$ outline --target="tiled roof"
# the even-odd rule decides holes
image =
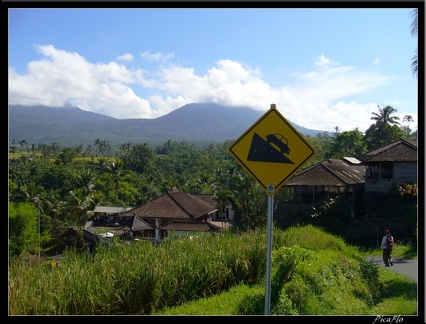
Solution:
[[[417,162],[417,142],[415,141],[398,140],[389,144],[367,153],[364,156],[363,164],[368,164],[372,162]]]
[[[162,226],[161,225],[161,229],[166,230],[187,231],[205,231],[203,232],[212,231],[218,231],[220,228],[208,222],[186,221],[172,221]]]
[[[322,185],[327,186],[341,186],[361,184],[365,183],[365,166],[358,164],[348,163],[349,159],[337,160],[339,159],[330,159],[314,165],[295,174],[285,185],[288,186]]]
[[[132,230],[133,231],[140,231],[153,229],[153,227],[140,218],[136,216],[132,217],[130,217],[124,224],[123,226],[116,228],[119,229],[128,231]]]
[[[145,204],[119,214],[119,216],[138,216],[143,219],[155,218],[172,219],[191,220],[199,218],[199,217],[213,213],[217,211],[217,209],[209,203],[192,195],[188,194],[178,190],[173,190]]]
[[[192,196],[196,197],[208,203],[214,207],[216,206],[216,203],[214,199],[214,195],[212,194],[192,194]]]

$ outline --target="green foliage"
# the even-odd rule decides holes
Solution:
[[[276,269],[271,281],[271,303],[272,307],[279,304],[279,300],[283,301],[287,308],[287,299],[281,295],[281,290],[284,285],[285,284],[293,279],[297,266],[302,262],[308,259],[310,255],[310,251],[301,247],[297,245],[292,245],[294,246],[288,247],[283,246],[273,251],[272,262],[275,263],[275,267]]]
[[[314,137],[310,136],[306,136],[306,139],[309,144],[313,147],[316,153],[315,154],[311,160],[310,159],[306,165],[306,167],[307,167],[323,161],[327,152],[334,141],[334,137],[330,134],[327,132],[323,132]]]
[[[182,141],[169,141],[152,148],[147,143],[134,145],[129,142],[113,148],[108,141],[98,139],[91,145],[65,148],[57,143],[34,145],[22,140],[12,142],[15,152],[21,147],[21,152],[13,154],[9,167],[9,202],[31,202],[36,205],[41,215],[41,229],[50,231],[51,237],[58,237],[52,224],[60,221],[66,226],[83,224],[86,219],[86,213],[93,210],[96,205],[125,206],[135,206],[146,203],[175,187],[190,194],[212,194],[220,200],[220,208],[224,216],[225,206],[231,205],[233,209],[235,227],[237,231],[251,230],[266,227],[267,215],[267,200],[264,191],[256,182],[229,154],[227,150],[233,140],[228,140],[221,144],[200,146]],[[411,135],[403,132],[396,126],[381,121],[371,126],[378,131],[364,136],[357,130],[339,133],[336,126],[336,134],[321,133],[314,137],[307,136],[307,140],[317,150],[314,158],[307,163],[306,167],[322,161],[326,158],[342,158],[341,154],[360,156],[371,138],[377,144],[389,139]],[[318,206],[321,210],[304,215],[301,211],[294,211],[301,223],[319,224],[321,219],[325,219],[335,211],[343,213],[345,221],[351,214],[351,210],[329,206]],[[291,200],[290,191],[283,189],[277,193],[277,202]],[[278,214],[277,223],[281,225],[282,220]],[[410,122],[408,116],[404,121]]]
[[[388,106],[382,108],[378,105],[379,113],[372,112],[373,116],[370,118],[376,122],[370,126],[365,133],[364,140],[366,144],[368,152],[377,148],[388,144],[399,139],[410,136],[406,129],[404,134],[404,129],[400,126],[399,117],[391,115],[397,111],[394,107]]]
[[[65,165],[70,165],[68,164],[72,163],[73,159],[79,155],[79,153],[76,148],[64,148],[60,154],[59,153],[58,160],[59,162]]]
[[[16,204],[9,203],[9,252],[10,256],[19,256],[22,254],[31,253],[35,254],[38,253],[39,236],[37,231],[38,219],[38,215],[36,207],[32,204],[24,202]]]
[[[229,290],[211,297],[206,297],[186,303],[176,307],[167,308],[160,312],[154,312],[150,315],[235,315],[253,315],[262,314],[264,307],[264,287],[259,285],[251,286],[243,284],[229,289]]]
[[[404,138],[404,133],[402,129],[396,125],[382,124],[372,124],[365,132],[364,140],[366,143],[368,152],[375,149],[386,145],[390,143],[399,139]]]
[[[325,220],[329,222],[333,222],[337,218],[341,220],[349,219],[353,216],[351,207],[345,200],[344,196],[337,196],[335,199],[331,198],[327,200],[312,205],[312,213],[310,217],[318,221],[320,219],[324,221]]]
[[[148,146],[150,145],[146,144],[138,144],[132,147],[129,153],[122,157],[123,163],[123,167],[129,170],[131,170],[139,173],[143,173],[151,168],[154,161],[154,154],[153,150]]]
[[[367,152],[366,144],[363,138],[363,133],[357,129],[351,131],[347,131],[339,133],[335,136],[335,139],[329,147],[324,157],[326,159],[336,157],[354,157],[362,160],[363,155]]]

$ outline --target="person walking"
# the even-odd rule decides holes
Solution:
[[[389,229],[385,230],[385,234],[382,239],[381,246],[382,251],[383,249],[383,260],[386,267],[393,266],[392,255],[393,248],[394,244],[394,239],[391,234]]]

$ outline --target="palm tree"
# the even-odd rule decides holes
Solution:
[[[403,130],[407,137],[408,138],[409,134],[410,136],[411,130],[409,126],[411,122],[412,124],[414,121],[411,115],[405,115],[403,119],[403,122],[407,122],[407,126],[405,126],[404,125]]]
[[[120,160],[116,162],[112,161],[105,162],[104,169],[111,175],[114,182],[115,202],[116,203],[118,203],[118,195],[121,187],[120,182],[122,176],[129,175],[131,174],[129,170],[123,170],[123,162]]]
[[[336,137],[339,132],[339,128],[337,125],[335,128],[335,135]]]
[[[16,147],[17,142],[14,138],[11,142],[10,151],[10,153],[14,154],[15,152],[16,154],[17,145]]]
[[[233,199],[234,195],[231,190],[225,189],[221,190],[216,190],[214,194],[214,199],[219,212],[219,216],[222,220],[226,218],[226,209],[227,207]]]
[[[91,202],[92,194],[87,194],[82,188],[78,188],[75,190],[70,192],[70,199],[68,203],[71,215],[74,217],[74,224],[77,223],[77,227],[78,225],[81,230],[81,221],[83,217],[87,216],[87,213],[93,205]]]
[[[405,115],[403,119],[403,122],[407,122],[408,124],[412,122],[414,122],[414,121],[411,115]]]
[[[410,14],[413,19],[410,27],[410,31],[413,37],[414,37],[417,35],[418,29],[418,8],[414,9],[413,10]],[[417,52],[418,54],[418,48],[416,48],[416,50],[415,54],[412,59],[411,67],[413,75],[416,75],[417,77],[418,69],[418,61],[417,56],[418,58]]]
[[[35,184],[31,182],[29,186],[22,186],[21,189],[25,195],[28,201],[34,204],[37,209],[38,215],[38,227],[39,243],[38,241],[39,246],[38,250],[39,260],[40,262],[41,252],[41,216],[44,212],[43,208],[45,205],[50,206],[50,202],[45,196],[44,188],[40,186],[35,185]]]
[[[90,169],[85,169],[76,174],[78,188],[81,188],[84,192],[87,195],[91,194],[95,186],[94,184],[96,179],[95,175],[94,175]]]
[[[105,152],[110,150],[111,147],[108,141],[97,139],[94,142],[94,146],[97,147],[97,151],[99,155],[104,155]]]
[[[387,125],[388,124],[392,126],[393,125],[401,125],[398,121],[400,118],[396,116],[392,116],[390,115],[398,111],[389,105],[382,109],[378,104],[379,112],[380,113],[377,113],[373,112],[374,117],[371,117],[372,120],[375,120],[378,127],[382,125],[383,126]]]
[[[51,157],[56,159],[61,149],[60,144],[55,142],[49,144],[48,149]]]
[[[28,144],[26,140],[21,140],[18,142],[22,149],[25,145],[25,148],[29,147],[28,146]]]
[[[129,142],[128,142],[121,144],[119,150],[121,155],[127,156],[130,152],[130,150],[132,146],[133,145]]]
[[[386,106],[384,109],[379,106],[379,113],[371,113],[375,116],[371,117],[371,119],[376,121],[366,132],[366,138],[375,138],[375,141],[378,140],[374,146],[380,146],[388,144],[393,138],[397,137],[396,132],[397,134],[399,130],[402,134],[402,132],[398,126],[400,126],[399,117],[395,116],[390,116],[397,110],[390,106]],[[367,144],[368,150],[372,150],[372,142],[369,143],[371,144]],[[375,135],[372,136],[373,132]]]

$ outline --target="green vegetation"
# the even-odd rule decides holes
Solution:
[[[228,154],[229,141],[216,146],[198,147],[190,143],[170,141],[152,148],[145,144],[124,143],[119,148],[111,147],[107,141],[98,139],[89,147],[62,148],[58,143],[38,145],[12,140],[9,158],[9,314],[13,315],[150,314],[246,314],[264,314],[267,201],[263,190]],[[362,255],[377,252],[378,229],[395,223],[413,244],[406,247],[397,241],[404,236],[396,234],[395,256],[417,257],[417,184],[408,184],[391,203],[376,198],[371,201],[365,219],[349,219],[350,209],[346,202],[337,199],[312,205],[303,211],[279,208],[275,216],[273,247],[271,314],[313,315],[378,314],[416,314],[416,285],[410,280],[367,263]],[[158,197],[174,187],[192,194],[214,194],[220,214],[224,214],[226,205],[231,204],[234,212],[235,231],[197,237],[166,240],[157,246],[144,241],[128,245],[114,239],[113,244],[97,249],[94,255],[87,256],[81,232],[75,237],[66,237],[70,227],[81,229],[96,206],[137,206]],[[364,136],[357,130],[330,135],[326,133],[307,138],[318,154],[304,166],[310,166],[327,158],[341,159],[342,155],[360,158],[365,151],[401,138],[415,140],[417,135],[409,127],[410,118],[403,118],[408,125],[400,128],[389,115],[396,110],[386,107],[374,116],[378,119]],[[291,194],[284,187],[276,193],[276,204],[292,200]],[[39,259],[62,253],[63,257],[56,267],[49,262],[30,262]],[[368,242],[366,248],[375,247],[364,252],[356,242]],[[293,216],[289,226],[283,222]]]
[[[138,242],[130,245],[116,241],[112,245],[100,248],[92,257],[69,250],[55,268],[50,264],[31,264],[19,258],[12,258],[9,263],[9,315],[111,315],[115,314],[156,315],[264,315],[265,287],[266,231],[250,231],[237,234],[229,232],[171,239],[156,245],[146,242]],[[273,236],[271,300],[271,315],[371,315],[380,314],[417,315],[417,285],[410,279],[368,262],[358,248],[348,245],[341,239],[310,225],[302,227],[291,227],[286,230],[274,229]]]
[[[15,215],[15,221],[26,219],[40,235],[23,235],[22,226],[13,226],[10,234],[13,239],[11,255],[32,254],[52,255],[59,252],[64,245],[62,237],[69,227],[81,228],[88,219],[88,213],[98,205],[115,206],[137,206],[156,198],[175,187],[182,191],[193,194],[214,194],[221,215],[225,214],[225,206],[232,205],[235,226],[242,231],[265,227],[267,204],[263,190],[227,152],[231,140],[215,146],[198,147],[193,144],[182,142],[168,141],[154,148],[146,144],[124,143],[118,147],[112,147],[107,141],[98,139],[93,144],[85,148],[81,145],[71,148],[63,148],[57,143],[39,145],[29,144],[24,140],[13,140],[9,152],[9,209],[26,211],[20,204],[32,203],[38,212],[32,215],[22,214]],[[354,219],[356,231],[345,232],[345,226],[352,208],[345,202],[318,202],[304,210],[290,210],[288,204],[280,207],[275,216],[279,228],[288,227],[287,219],[292,218],[291,224],[313,224],[324,227],[328,232],[345,237],[353,242],[365,242],[369,245],[373,244],[376,229],[386,225],[375,220],[382,218],[395,219],[396,213],[413,224],[417,211],[416,200],[406,201],[395,208],[383,208],[391,204],[374,204],[375,200],[368,204],[374,206],[363,212],[369,219]],[[397,118],[391,116],[396,110],[388,106],[373,114],[376,121],[365,136],[357,130],[347,132],[325,133],[306,138],[315,149],[317,155],[304,166],[308,167],[327,158],[339,158],[349,156],[360,158],[368,149],[402,138],[416,140],[416,132],[412,133],[409,124],[412,120],[406,116],[407,126],[399,128]],[[292,192],[283,186],[275,195],[280,205],[292,200]],[[403,233],[395,233],[399,237],[412,236],[413,226],[402,224]],[[372,225],[367,229],[364,223]]]

